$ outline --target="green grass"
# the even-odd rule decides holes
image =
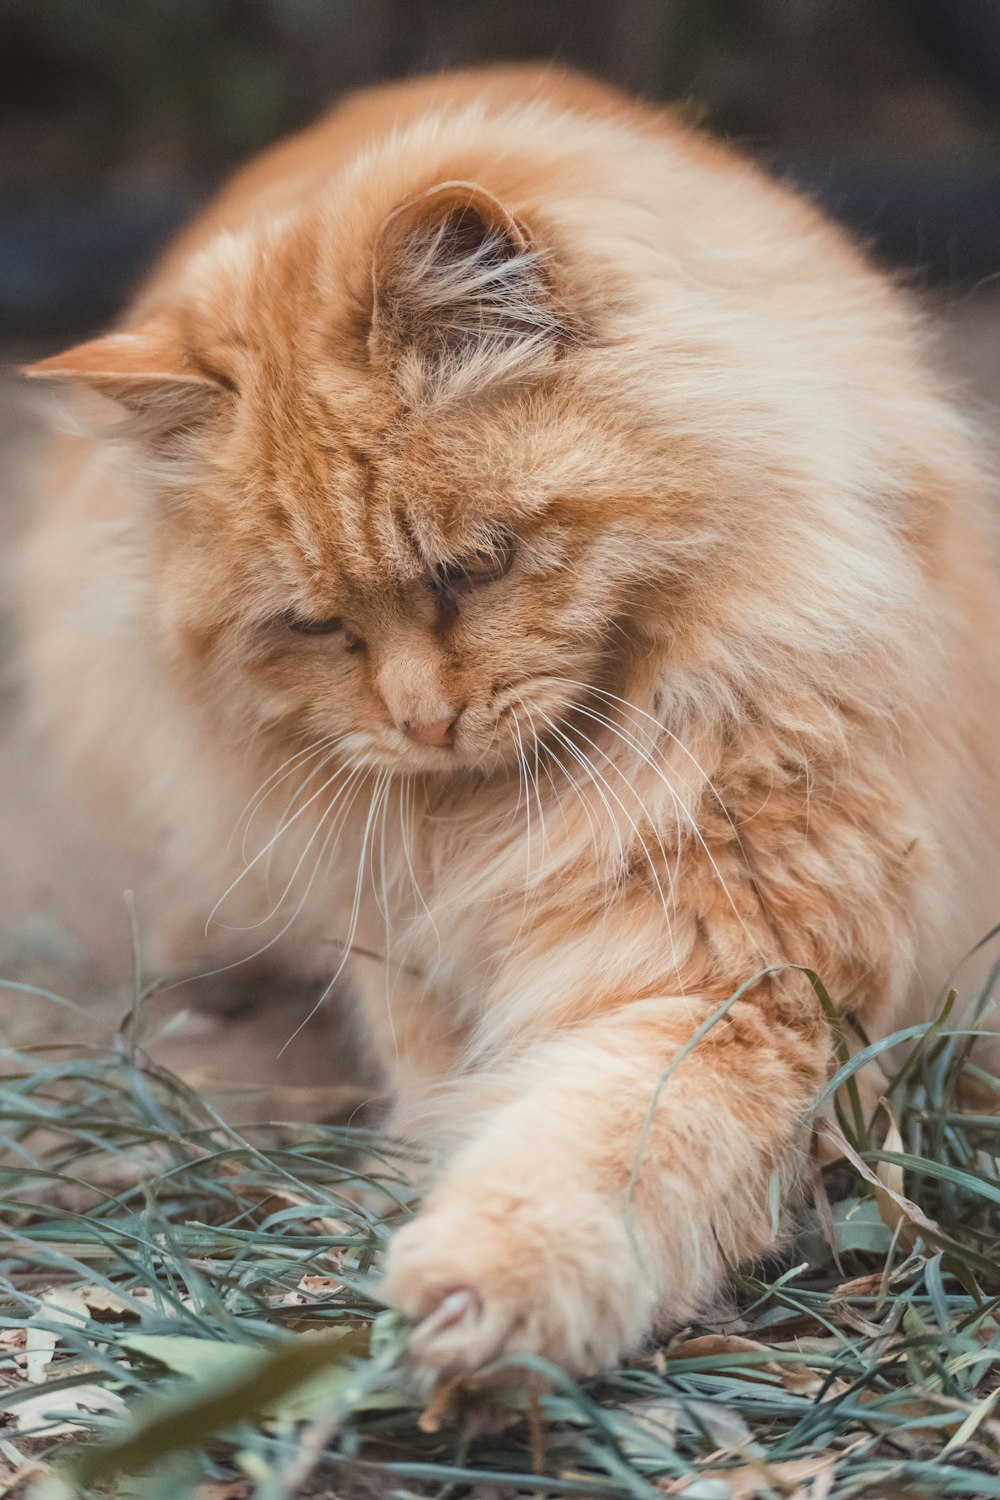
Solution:
[[[50,1045],[6,1053],[0,1071],[0,1494],[44,1500],[93,1492],[153,1500],[274,1500],[291,1495],[493,1497],[511,1494],[722,1499],[729,1496],[1000,1495],[1000,1114],[1000,1084],[968,1061],[970,1038],[950,1013],[916,1036],[916,1048],[870,1135],[842,1069],[843,1112],[832,1131],[842,1158],[825,1168],[784,1257],[736,1280],[733,1315],[728,1324],[687,1330],[634,1364],[580,1385],[535,1360],[508,1369],[509,1394],[428,1411],[405,1370],[405,1327],[378,1303],[377,1261],[392,1228],[412,1212],[411,1162],[400,1149],[361,1130],[289,1123],[237,1129],[138,1046],[136,1013],[111,1045]],[[502,1430],[483,1430],[482,1412],[506,1418]],[[972,1112],[961,1091],[970,1084],[979,1095]]]

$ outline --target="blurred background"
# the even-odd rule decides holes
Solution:
[[[0,552],[12,562],[25,501],[23,476],[41,427],[10,367],[95,331],[115,314],[169,234],[242,158],[307,120],[345,90],[425,70],[497,59],[547,58],[584,68],[652,98],[673,101],[692,118],[756,156],[768,170],[804,186],[923,298],[938,333],[938,361],[992,436],[1000,404],[1000,0],[0,0],[0,358],[9,373],[0,373]],[[136,874],[60,783],[58,767],[19,725],[17,675],[9,670],[0,685],[0,975],[51,987],[115,1014],[128,984],[128,923],[122,892]],[[304,1089],[322,1086],[330,1069],[308,1033],[276,1069],[273,1058],[305,1003],[300,998],[245,1027],[238,1016],[187,1021],[174,1035],[172,1060],[194,1079],[224,1029],[228,1077]],[[49,1015],[16,994],[0,1000],[0,1026],[20,1036]],[[0,638],[0,659],[13,660],[10,627]]]
[[[504,58],[546,57],[582,67],[653,98],[676,101],[710,129],[737,140],[774,170],[802,182],[888,258],[932,279],[988,274],[1000,268],[1000,6],[996,0],[127,0],[0,0],[0,328],[32,331],[107,318],[163,237],[243,157],[304,122],[345,90],[424,70]]]

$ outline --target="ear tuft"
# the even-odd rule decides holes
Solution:
[[[524,228],[492,194],[472,183],[446,181],[401,204],[384,223],[376,243],[373,271],[373,315],[370,344],[374,358],[390,362],[415,351],[425,368],[430,364],[437,384],[444,378],[465,384],[513,375],[553,350],[562,331],[538,251],[534,249]]]
[[[220,380],[196,367],[175,333],[166,326],[153,323],[128,332],[120,332],[97,338],[22,368],[20,374],[64,388],[86,387],[122,406],[156,430],[164,431],[187,424],[212,410],[215,398],[227,388]]]

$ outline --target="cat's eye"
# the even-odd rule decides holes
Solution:
[[[292,630],[301,634],[318,636],[323,635],[333,634],[343,629],[343,623],[341,617],[333,616],[318,620],[314,620],[289,612],[284,617],[284,623]]]
[[[331,616],[319,619],[312,619],[298,614],[294,611],[288,611],[282,617],[283,625],[298,634],[317,637],[341,634],[344,648],[346,654],[357,654],[365,649],[365,642],[357,633],[345,626],[341,616]]]
[[[514,539],[507,527],[497,526],[483,545],[466,555],[438,563],[433,582],[436,591],[446,602],[450,602],[480,586],[501,579],[510,570],[514,555]]]

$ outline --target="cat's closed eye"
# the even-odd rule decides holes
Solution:
[[[333,616],[317,620],[300,616],[293,612],[289,612],[282,618],[288,628],[298,633],[308,635],[325,635],[337,633],[343,629],[343,622],[340,616]]]
[[[438,563],[433,580],[435,591],[445,599],[453,599],[471,592],[478,587],[503,578],[511,567],[514,556],[514,540],[506,527],[497,527],[484,544],[467,555]]]
[[[324,636],[342,633],[345,650],[349,653],[354,654],[364,649],[364,642],[356,633],[345,627],[342,618],[338,616],[332,616],[320,619],[310,619],[290,611],[283,616],[283,623],[291,630],[298,634],[309,636]]]

